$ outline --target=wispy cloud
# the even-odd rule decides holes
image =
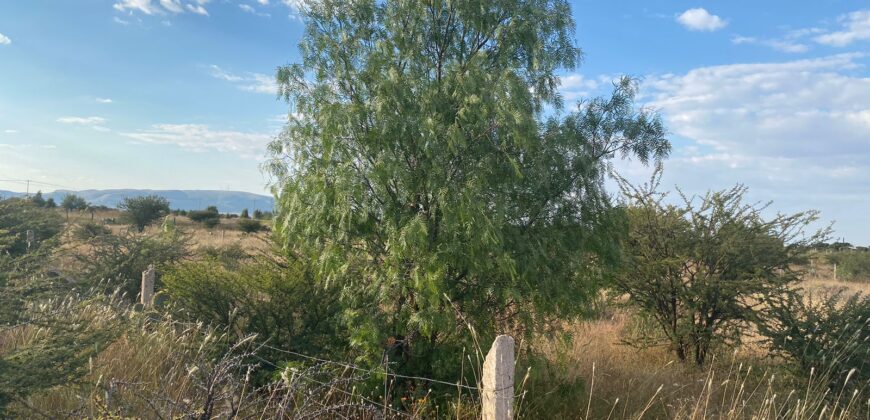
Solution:
[[[253,73],[235,74],[227,71],[214,64],[209,66],[210,71],[212,76],[218,79],[226,81],[231,83],[241,90],[258,93],[272,94],[273,95],[277,94],[277,84],[272,76],[260,73]]]
[[[716,15],[709,13],[705,8],[693,8],[685,11],[675,18],[678,22],[690,30],[697,31],[715,31],[723,28],[727,26],[728,22]]]
[[[181,4],[179,0],[159,0],[160,5],[165,9],[173,13],[183,13],[184,9]]]
[[[145,14],[150,15],[162,12],[157,5],[153,4],[151,0],[121,0],[113,5],[113,8],[122,12],[130,11],[128,12],[138,11]]]
[[[112,131],[103,125],[108,121],[105,118],[93,116],[89,117],[65,116],[57,119],[56,122],[63,124],[76,125],[90,128],[97,131],[105,132]]]
[[[92,116],[93,117],[82,117],[64,116],[66,117],[61,117],[56,120],[57,122],[65,124],[88,125],[102,124],[106,122],[105,118]]]
[[[765,39],[753,37],[739,36],[740,35],[732,37],[732,43],[737,44],[745,44],[765,46],[780,51],[790,53],[803,53],[808,51],[810,47],[805,44],[787,39]]]
[[[839,17],[838,21],[842,25],[841,30],[823,34],[815,37],[814,40],[821,44],[838,47],[846,46],[854,42],[870,40],[870,9],[855,11]]]
[[[4,132],[6,134],[15,134],[19,133],[19,130],[13,129],[5,129]]]
[[[98,103],[104,104],[108,104],[113,103],[113,100],[110,98],[102,98],[98,97],[94,100]]]
[[[8,37],[1,33],[0,34],[0,45],[10,45],[12,42],[12,40]]]
[[[201,5],[199,5],[187,4],[186,7],[190,12],[201,15],[208,16],[209,14],[207,10]]]
[[[272,135],[267,133],[245,132],[230,130],[215,130],[206,125],[198,124],[156,124],[145,130],[120,133],[124,136],[145,143],[174,145],[187,150],[201,152],[212,150],[216,151],[236,154],[247,159],[256,159],[263,156],[263,152]]]
[[[716,180],[745,183],[776,190],[778,194],[799,196],[817,194],[821,196],[836,189],[845,197],[859,198],[853,194],[865,194],[870,173],[870,110],[866,98],[870,97],[870,78],[851,75],[848,71],[862,66],[863,54],[842,54],[826,57],[775,63],[737,64],[697,68],[684,74],[650,77],[644,82],[642,90],[653,96],[648,105],[660,109],[672,134],[691,140],[692,148],[684,148],[673,160],[686,179],[697,180],[700,188]],[[828,182],[831,176],[854,173],[834,186]]]
[[[253,7],[247,4],[238,4],[239,8],[247,13],[249,13],[257,16],[266,17],[271,17],[270,13],[259,12]]]
[[[595,79],[591,79],[579,74],[570,74],[560,78],[560,82],[559,91],[565,101],[571,103],[588,96],[595,90],[602,86],[602,78]]]
[[[120,0],[113,5],[113,8],[119,11],[132,13],[139,12],[149,15],[160,15],[168,13],[175,14],[180,14],[186,11],[197,14],[208,16],[208,10],[203,6],[211,0],[194,0],[183,4],[181,0]],[[124,25],[128,24],[129,22],[116,18],[115,21]]]

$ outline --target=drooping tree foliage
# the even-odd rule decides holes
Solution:
[[[583,311],[585,298],[594,289],[602,269],[615,259],[615,244],[608,234],[611,210],[602,182],[611,157],[634,157],[643,162],[665,158],[670,147],[660,120],[653,114],[634,108],[635,85],[627,78],[616,83],[612,97],[584,102],[566,116],[561,109],[558,71],[575,68],[582,54],[573,41],[574,23],[566,0],[484,1],[369,1],[309,1],[304,8],[305,34],[301,43],[303,62],[278,69],[279,90],[294,112],[282,135],[269,146],[274,157],[269,167],[277,179],[278,213],[275,225],[287,254],[312,265],[315,279],[325,285],[341,285],[344,320],[355,334],[351,341],[379,362],[384,341],[397,344],[408,369],[436,373],[461,362],[449,352],[469,343],[468,324],[485,338],[504,331],[522,334],[542,330],[552,318],[570,319]]]
[[[656,192],[661,174],[659,167],[650,183],[637,188],[620,179],[628,218],[628,236],[624,245],[626,263],[614,278],[615,290],[627,295],[657,327],[655,334],[637,339],[644,344],[667,344],[681,361],[690,360],[702,365],[718,345],[738,343],[747,326],[766,322],[767,301],[791,294],[790,285],[799,280],[806,264],[810,245],[826,237],[827,229],[808,234],[807,227],[817,219],[818,212],[811,211],[765,217],[766,206],[745,202],[746,187],[739,185],[727,190],[712,192],[700,197],[681,196],[681,204],[665,203],[666,194]]]

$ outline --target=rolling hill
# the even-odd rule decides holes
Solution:
[[[202,209],[208,206],[216,206],[221,213],[239,213],[242,209],[272,211],[274,207],[274,199],[269,196],[237,191],[213,190],[158,190],[136,189],[111,189],[107,190],[83,190],[79,191],[61,190],[50,192],[42,192],[45,199],[51,197],[59,203],[65,195],[72,193],[79,195],[92,204],[110,207],[116,207],[124,198],[148,195],[159,195],[169,200],[171,208],[175,209],[190,210]],[[0,197],[21,197],[24,193],[0,190]]]

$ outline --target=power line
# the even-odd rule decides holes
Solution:
[[[62,185],[51,183],[41,181],[26,179],[0,179],[0,182],[10,182],[19,183],[27,185],[33,183],[31,184],[36,184],[48,186],[56,187],[64,189],[73,189],[69,187]]]

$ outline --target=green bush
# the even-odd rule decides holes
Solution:
[[[63,222],[60,216],[54,211],[41,208],[29,200],[12,198],[0,200],[0,254],[6,254],[12,257],[19,256],[27,252],[27,230],[33,231],[35,242],[31,247],[38,246],[41,242],[55,240],[62,229]]]
[[[128,233],[117,235],[105,235],[97,236],[88,241],[88,245],[74,256],[82,270],[77,275],[81,284],[99,285],[108,293],[119,287],[131,300],[140,292],[141,282],[141,274],[151,263],[160,269],[189,257],[190,238],[181,231],[171,231],[171,232],[152,235],[143,235]]]
[[[226,267],[232,269],[238,268],[242,262],[249,260],[253,257],[245,251],[240,244],[237,243],[225,246],[203,246],[199,248],[197,253],[205,259],[217,262]]]
[[[171,307],[183,318],[206,322],[216,326],[227,327],[241,336],[256,333],[260,341],[268,341],[271,345],[310,354],[323,354],[327,349],[336,352],[344,351],[347,334],[339,333],[339,310],[336,290],[316,287],[308,274],[297,264],[262,260],[233,267],[228,267],[218,261],[208,259],[203,261],[185,262],[170,268],[162,277],[163,290],[168,297]]]
[[[82,241],[87,241],[98,236],[112,234],[111,229],[102,224],[93,222],[85,222],[77,227],[73,234],[75,238]]]
[[[644,338],[640,343],[647,343],[656,338],[665,338],[660,343],[668,345],[681,361],[690,359],[701,365],[719,344],[738,344],[746,326],[759,317],[759,298],[783,293],[787,286],[799,279],[801,266],[805,263],[808,244],[824,236],[826,231],[807,238],[801,236],[806,226],[816,220],[816,212],[809,212],[763,218],[761,208],[743,202],[747,188],[740,186],[694,198],[684,197],[681,205],[663,205],[664,195],[655,191],[661,171],[657,171],[651,183],[639,188],[620,182],[627,203],[628,237],[625,243],[626,264],[621,273],[614,277],[614,287],[655,321],[661,334]]]
[[[195,222],[202,223],[205,227],[209,228],[213,228],[220,223],[220,215],[216,207],[210,206],[204,210],[200,210],[192,211],[188,212],[188,216],[191,220]]]
[[[844,280],[861,281],[870,281],[870,252],[857,250],[845,250],[833,253],[827,256],[829,263],[836,264],[837,275],[838,279]]]
[[[253,219],[240,219],[237,224],[239,228],[242,232],[249,233],[255,233],[267,229],[259,220]]]
[[[824,291],[819,295],[790,293],[780,298],[770,300],[768,321],[759,325],[759,331],[766,337],[775,352],[792,360],[798,374],[807,375],[812,370],[815,375],[827,378],[831,387],[836,389],[857,384],[867,384],[870,379],[870,297],[859,294],[847,294],[846,289]],[[847,385],[846,378],[851,375]]]
[[[155,195],[137,197],[127,197],[117,207],[124,212],[123,217],[127,222],[136,227],[139,232],[143,232],[144,228],[170,212],[169,202],[166,198]]]

